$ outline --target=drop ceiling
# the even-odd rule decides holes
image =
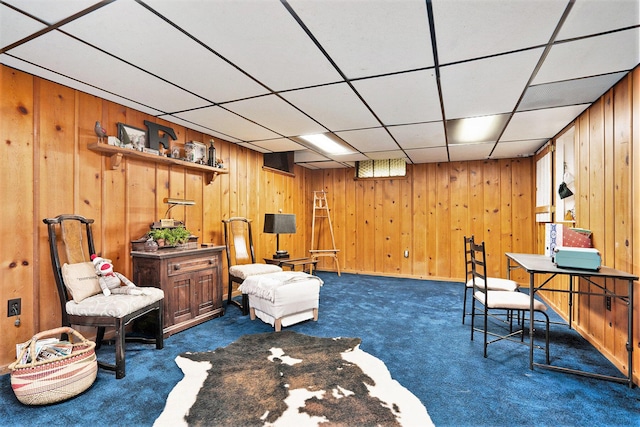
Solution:
[[[0,0],[0,63],[260,152],[294,151],[296,163],[311,169],[350,167],[358,160],[404,158],[408,164],[531,156],[640,62],[640,16],[638,0],[146,0],[97,1],[92,0]],[[448,130],[457,120],[499,114],[501,127],[491,140],[470,144],[455,144]],[[331,156],[301,143],[300,135],[332,132],[354,149],[351,155]]]

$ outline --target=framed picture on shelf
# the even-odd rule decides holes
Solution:
[[[193,141],[185,143],[185,154],[186,160],[192,162],[200,164],[206,164],[206,160],[207,150],[205,144],[199,142]]]
[[[146,130],[141,129],[128,125],[121,123],[117,123],[118,138],[123,146],[127,148],[131,148],[139,151],[143,151],[146,146],[147,141],[146,134]]]

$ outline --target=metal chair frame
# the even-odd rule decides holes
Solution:
[[[521,308],[515,310],[522,311],[528,311],[529,303],[529,296],[523,293],[506,291],[492,291],[486,289],[487,277],[486,254],[484,242],[477,244],[471,240],[470,247],[470,251],[472,275],[474,286],[471,313],[471,340],[473,341],[474,335],[474,331],[483,332],[484,344],[484,356],[486,359],[488,345],[503,340],[507,340],[519,343],[524,344],[524,320],[535,321],[537,319],[524,319],[520,327],[515,332],[513,329],[513,316],[508,314],[515,309],[511,306],[499,307],[494,307],[490,308],[490,296],[503,292],[511,295],[522,301]],[[491,311],[506,311],[509,327],[509,333],[505,334],[501,334],[494,332],[488,330],[488,320],[492,315]],[[476,328],[475,324],[476,310],[475,305],[477,301],[482,304],[476,296],[476,292],[482,292],[485,299],[482,312],[483,318],[483,329]],[[535,310],[534,313],[541,313],[545,318],[545,349],[546,363],[549,364],[549,326],[550,324],[549,317],[543,310]],[[519,341],[512,338],[517,335],[521,335]],[[496,338],[489,341],[489,336]]]

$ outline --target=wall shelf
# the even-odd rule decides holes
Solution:
[[[123,157],[128,157],[158,163],[181,166],[193,170],[204,172],[207,184],[211,184],[218,175],[229,173],[228,169],[217,168],[177,159],[120,147],[118,147],[98,142],[88,144],[89,150],[106,155],[110,157],[110,168],[113,170],[119,168]]]

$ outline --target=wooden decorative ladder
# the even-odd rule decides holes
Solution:
[[[329,209],[327,202],[325,191],[314,191],[314,200],[312,226],[310,253],[312,258],[317,260],[320,257],[333,257],[336,265],[338,276],[340,276],[340,270],[338,256],[339,249],[336,249],[335,239],[332,227]],[[316,219],[327,219],[329,230],[331,235],[332,249],[314,249],[316,241],[319,243],[319,235],[317,239],[315,233]]]

